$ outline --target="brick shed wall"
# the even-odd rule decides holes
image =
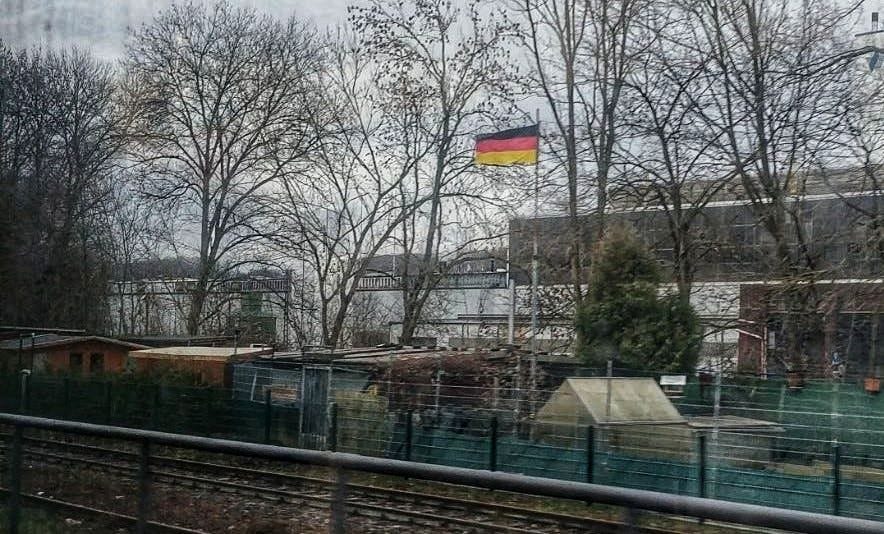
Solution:
[[[35,371],[62,372],[71,372],[70,362],[72,354],[80,354],[82,358],[81,374],[85,376],[96,374],[110,373],[114,374],[123,372],[125,368],[125,363],[129,348],[118,345],[96,341],[86,341],[48,348],[39,351],[35,354],[34,363]],[[92,372],[93,355],[101,355],[103,362],[99,368]],[[30,351],[25,351],[23,361],[26,365],[30,364]]]

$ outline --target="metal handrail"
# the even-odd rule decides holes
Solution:
[[[874,521],[672,494],[479,470],[363,456],[354,454],[308,450],[195,436],[0,413],[0,424],[14,425],[20,440],[21,428],[33,428],[106,438],[141,442],[143,455],[142,472],[147,474],[146,464],[149,454],[149,445],[155,444],[211,452],[329,467],[339,470],[350,470],[558,498],[571,499],[744,525],[809,533],[829,534],[833,532],[844,534],[884,533],[884,523]]]

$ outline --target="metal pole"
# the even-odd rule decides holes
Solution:
[[[104,417],[106,424],[110,424],[112,413],[112,383],[109,381],[105,383],[105,401],[104,405],[105,409]]]
[[[147,526],[150,507],[150,486],[151,482],[150,477],[150,440],[144,439],[141,443],[139,459],[138,482],[139,491],[138,500],[137,521],[136,534],[144,534],[147,530]]]
[[[344,534],[347,532],[346,523],[346,505],[348,478],[349,478],[347,471],[340,467],[335,468],[336,478],[336,484],[333,498],[331,501],[331,519],[329,523],[329,531],[333,534]]]
[[[833,479],[832,494],[832,515],[840,515],[841,487],[840,465],[841,459],[840,446],[837,440],[835,440],[832,445],[832,475]]]
[[[623,532],[631,534],[634,534],[638,532],[635,528],[638,522],[639,516],[639,511],[631,507],[625,507],[622,513],[622,521],[624,524],[624,528]]]
[[[71,402],[71,398],[70,379],[66,377],[63,381],[63,396],[64,404],[63,411],[65,419],[70,419]]]
[[[412,455],[413,424],[413,410],[408,410],[406,415],[405,440],[405,460],[410,462]]]
[[[591,425],[587,427],[586,438],[586,483],[594,483],[594,468],[595,446],[594,426]]]
[[[872,314],[871,331],[869,349],[869,363],[868,376],[873,377],[878,377],[876,362],[877,352],[878,328],[879,322],[879,315],[877,311]]]
[[[20,404],[19,409],[21,414],[28,414],[30,411],[30,370],[24,369],[20,371],[20,395],[19,402]]]
[[[531,344],[531,356],[529,381],[531,405],[529,410],[532,416],[535,412],[534,400],[536,387],[536,373],[537,347],[539,331],[538,306],[539,268],[538,233],[539,199],[539,144],[538,147],[538,154],[535,162],[532,237],[532,274],[531,297],[531,327],[532,331]],[[540,128],[539,109],[535,113],[536,124],[538,125],[538,136]]]
[[[269,444],[271,437],[272,415],[271,390],[268,388],[265,392],[265,400],[264,423],[264,443]]]
[[[698,497],[706,497],[706,435],[702,433],[698,435]]]
[[[285,294],[283,304],[284,317],[283,320],[283,344],[288,350],[290,347],[289,331],[290,315],[290,310],[291,280],[291,270],[285,270]]]
[[[510,296],[510,303],[508,317],[508,335],[507,342],[509,345],[513,345],[515,341],[514,333],[515,327],[516,292],[515,280],[509,277],[509,263],[508,265],[508,284]]]
[[[21,470],[22,458],[23,426],[16,424],[13,431],[11,451],[9,460],[10,476],[8,508],[9,519],[8,520],[10,534],[18,534],[21,508]]]
[[[155,385],[152,389],[152,393],[150,415],[151,419],[150,423],[150,427],[154,429],[158,428],[159,417],[160,395],[160,385]]]
[[[717,490],[718,470],[720,453],[719,446],[720,422],[721,396],[721,387],[722,373],[720,368],[716,371],[714,400],[712,440],[711,449],[711,454],[714,461],[712,466],[711,489],[708,496],[715,498],[717,494]]]
[[[840,419],[839,415],[840,407],[840,382],[834,379],[832,383],[831,408],[831,421],[830,426],[832,430],[832,434],[831,438],[833,441],[837,441],[841,438]]]
[[[514,414],[514,422],[513,431],[514,435],[518,435],[518,431],[521,421],[522,382],[522,367],[521,363],[522,359],[521,351],[516,351],[514,390],[515,403]]]
[[[443,373],[442,368],[437,368],[435,379],[434,392],[434,413],[437,418],[440,411],[441,389],[441,384]]]
[[[328,450],[336,453],[337,447],[338,423],[338,408],[337,403],[331,403],[329,408],[330,414],[330,424],[329,435],[327,442]]]
[[[766,379],[767,377],[767,362],[768,340],[768,326],[765,324],[762,331],[762,344],[760,354],[761,361],[760,370],[762,376]]]
[[[613,376],[613,362],[610,358],[607,362],[607,370],[606,375],[608,379],[606,381],[606,393],[605,416],[605,421],[610,422],[611,413],[612,391],[612,383],[611,379]]]
[[[496,415],[491,417],[490,426],[490,437],[489,460],[489,471],[497,471],[498,436],[498,419]]]
[[[496,374],[493,378],[492,387],[492,409],[495,410],[499,409],[499,400],[500,378]]]

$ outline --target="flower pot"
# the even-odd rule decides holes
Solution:
[[[803,373],[795,371],[787,371],[786,375],[788,387],[791,389],[801,389],[804,385],[804,378]]]
[[[873,377],[866,377],[864,380],[864,385],[865,391],[870,392],[868,393],[876,394],[880,392],[880,379]]]

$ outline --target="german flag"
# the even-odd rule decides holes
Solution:
[[[481,135],[476,137],[476,143],[474,161],[476,165],[491,165],[498,166],[521,165],[533,165],[537,163],[538,157],[539,133],[539,124],[525,127],[510,129],[494,133]]]

